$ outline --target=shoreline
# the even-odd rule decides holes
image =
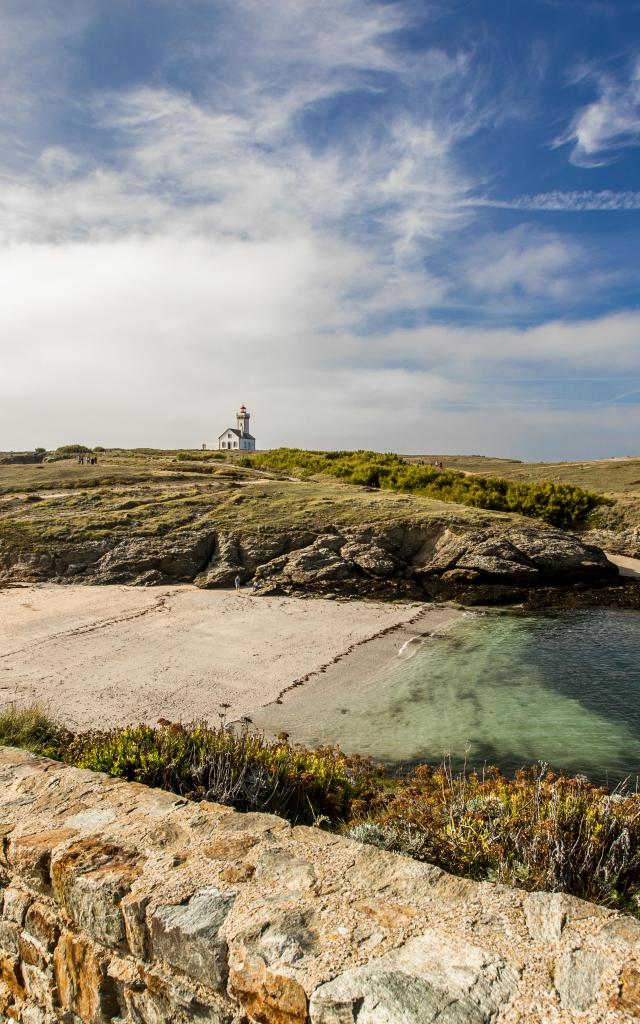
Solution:
[[[321,683],[335,696],[341,689],[370,679],[399,657],[411,658],[420,640],[436,635],[466,616],[484,612],[528,614],[582,606],[575,592],[559,605],[548,590],[541,605],[463,606],[456,603],[410,602],[311,597],[258,596],[246,590],[237,595],[231,590],[203,590],[188,584],[165,587],[63,585],[43,583],[0,590],[0,710],[7,705],[37,703],[75,730],[158,722],[161,718],[181,723],[223,720],[236,724],[247,720],[275,736],[281,729],[271,722],[276,705],[295,704]]]
[[[413,617],[403,622],[391,625],[372,635],[352,644],[325,664],[297,679],[281,690],[277,698],[262,705],[260,709],[283,703],[283,697],[288,693],[309,683],[313,684],[325,673],[325,679],[330,679],[336,675],[340,677],[348,666],[351,677],[359,661],[368,674],[379,669],[392,661],[410,645],[435,634],[468,614],[449,605],[438,605],[425,603]],[[400,648],[396,649],[399,641],[394,634],[400,634]],[[432,626],[433,628],[419,630],[420,626]]]
[[[453,605],[425,605],[412,621],[403,623],[363,642],[306,679],[288,687],[278,699],[265,704],[251,716],[251,723],[272,739],[282,730],[276,721],[277,715],[274,705],[285,704],[290,712],[301,706],[310,692],[320,685],[326,690],[329,702],[350,687],[369,682],[386,669],[399,657],[406,661],[410,660],[417,652],[420,642],[439,635],[466,617],[476,615],[476,609],[461,609]],[[414,653],[404,654],[400,652],[409,650],[412,646],[416,646]]]

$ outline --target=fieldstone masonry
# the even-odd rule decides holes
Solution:
[[[562,1022],[617,1024],[640,1020],[640,922],[560,894],[526,894],[506,887],[457,879],[438,869],[265,814],[240,814],[220,805],[190,802],[169,794],[68,767],[15,749],[0,748],[0,1020],[39,1024],[184,1024],[491,1024],[558,1024]]]

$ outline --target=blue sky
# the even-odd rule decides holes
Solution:
[[[280,0],[135,0],[4,0],[0,5],[0,350],[0,449],[80,441],[110,445],[195,446],[218,435],[242,401],[250,407],[259,444],[381,448],[412,452],[477,452],[536,459],[603,457],[638,452],[640,444],[640,1],[522,0],[403,2]]]

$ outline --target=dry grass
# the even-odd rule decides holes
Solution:
[[[369,489],[330,479],[291,480],[276,472],[262,472],[239,464],[241,454],[189,452],[142,450],[100,452],[98,466],[79,465],[75,457],[34,465],[14,465],[0,462],[0,538],[8,544],[32,547],[70,540],[97,540],[111,536],[158,536],[185,529],[221,529],[245,532],[276,529],[317,532],[332,526],[337,527],[431,519],[478,524],[513,518],[507,514],[481,510],[421,496]],[[572,483],[612,497],[617,505],[591,515],[613,526],[640,524],[640,459],[590,463],[528,464],[476,457],[442,456],[444,466],[507,479]],[[437,456],[422,456],[423,461],[433,461]]]
[[[446,763],[436,770],[424,765],[385,793],[377,808],[361,811],[362,820],[351,828],[352,837],[435,864],[455,874],[478,879],[485,878],[529,890],[563,891],[608,906],[640,914],[640,796],[637,792],[613,791],[594,786],[582,777],[557,776],[543,764],[522,770],[511,780],[492,767],[482,775],[464,772],[455,775]]]
[[[15,747],[30,750],[38,754],[61,760],[71,735],[40,705],[34,705],[27,707],[19,707],[10,705],[0,711],[0,745]]]
[[[0,745],[15,746],[57,759],[73,766],[164,789],[195,800],[205,799],[247,811],[261,811],[278,814],[293,822],[313,824],[322,821],[336,825],[348,819],[354,799],[370,801],[380,785],[380,772],[367,760],[342,754],[338,749],[327,747],[311,751],[288,743],[285,737],[269,741],[259,733],[228,727],[222,710],[218,725],[203,723],[180,725],[162,721],[157,727],[143,725],[71,735],[38,705],[22,708],[10,708],[0,712]]]

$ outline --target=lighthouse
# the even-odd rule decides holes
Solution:
[[[236,428],[228,428],[218,437],[218,448],[222,450],[235,450],[254,451],[256,447],[256,440],[250,432],[250,414],[243,403],[236,415]]]

